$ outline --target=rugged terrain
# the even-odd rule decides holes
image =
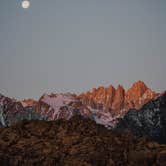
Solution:
[[[142,107],[146,103],[151,100],[156,98],[161,95],[153,91],[145,85],[142,81],[138,81],[133,84],[132,87],[125,91],[123,87],[119,85],[116,90],[111,84],[109,87],[103,87],[95,88],[90,91],[83,93],[79,95],[67,93],[65,94],[58,94],[54,93],[42,95],[38,101],[34,101],[33,99],[26,99],[21,101],[0,95],[0,126],[8,126],[14,124],[23,119],[43,119],[47,120],[68,119],[75,115],[80,115],[91,118],[96,121],[96,123],[102,124],[109,128],[113,128],[117,123],[117,119],[123,117],[127,113],[129,109],[133,108],[138,109]]]
[[[137,137],[141,137],[145,135],[154,140],[160,143],[166,143],[166,91],[163,95],[158,98],[154,100],[152,100],[145,104],[140,110],[132,109],[128,112],[125,115],[119,122],[117,125],[116,130],[125,131],[130,131],[136,135]]]
[[[153,91],[149,88],[147,87],[143,81],[136,81],[132,86],[132,87],[127,90],[124,89],[122,85],[118,85],[117,89],[116,89],[111,85],[108,87],[104,87],[94,88],[90,91],[80,94],[79,96],[84,105],[88,105],[93,108],[95,109],[102,110],[106,112],[113,112],[114,114],[118,114],[122,112],[126,112],[130,109],[132,108],[139,109],[146,103],[152,99],[153,99],[159,96],[159,94]]]
[[[113,86],[95,88],[90,91],[78,95],[69,93],[63,94],[58,94],[54,93],[42,95],[38,101],[31,99],[26,99],[21,101],[1,95],[0,96],[0,165],[13,165],[35,165],[80,166],[132,166],[138,166],[142,165],[153,166],[157,165],[166,166],[166,160],[166,93],[156,93],[146,86],[141,80],[131,85],[133,86],[126,91],[120,84],[116,90]]]
[[[21,121],[21,120],[25,119],[29,120],[36,119],[45,119],[45,117],[42,117],[38,112],[37,114],[34,110],[34,107],[30,106],[26,106],[24,107],[21,102],[17,101],[15,100],[17,99],[12,99],[8,97],[6,97],[0,94],[0,127],[10,126],[11,125]]]
[[[149,140],[147,138],[137,139],[129,133],[121,134],[123,133],[117,133],[106,129],[104,126],[96,124],[93,120],[87,119],[80,116],[75,116],[68,121],[64,120],[50,121],[51,122],[43,121],[24,121],[8,128],[0,128],[0,165],[13,165],[11,166],[19,165],[40,165],[75,166],[126,166],[124,165],[132,166],[136,166],[145,165],[150,166],[154,165],[165,166],[166,164],[166,145],[160,145]]]

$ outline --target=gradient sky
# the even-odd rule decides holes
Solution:
[[[27,10],[21,9],[21,0],[0,0],[0,92],[6,95],[18,98],[38,98],[45,92],[82,92],[101,85],[107,86],[111,84],[115,86],[122,84],[127,89],[134,81],[143,80],[154,90],[161,91],[166,89],[166,0],[31,0],[31,7]]]

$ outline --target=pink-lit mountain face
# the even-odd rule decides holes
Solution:
[[[1,123],[5,124],[5,118],[10,118],[12,119],[11,123],[15,121],[15,115],[12,113],[20,113],[17,121],[19,121],[19,116],[22,120],[22,115],[26,116],[28,113],[28,120],[32,117],[42,119],[52,120],[63,119],[69,119],[75,115],[81,115],[95,120],[96,122],[104,125],[113,127],[117,123],[117,119],[121,118],[130,109],[137,109],[141,108],[144,104],[153,99],[154,99],[160,95],[149,88],[142,81],[138,81],[132,85],[133,86],[126,91],[120,84],[116,89],[112,86],[95,88],[90,91],[78,95],[69,93],[65,94],[45,94],[37,101],[30,99],[26,99],[22,101],[18,102],[14,99],[11,99],[7,97],[3,96],[0,97],[1,110],[6,116],[1,119]],[[29,116],[29,111],[31,112]],[[26,114],[23,113],[26,112]]]
[[[12,165],[18,165],[18,161],[25,164],[33,165],[37,161],[45,165],[54,164],[58,162],[62,165],[64,165],[63,161],[67,161],[67,165],[80,165],[80,161],[84,161],[85,158],[92,163],[91,165],[96,165],[97,161],[101,165],[106,165],[107,160],[109,165],[136,165],[165,165],[166,157],[166,145],[160,145],[150,140],[153,140],[162,144],[166,144],[166,92],[162,94],[158,94],[149,89],[143,82],[140,81],[133,84],[131,88],[126,91],[121,85],[116,89],[111,86],[107,88],[101,87],[79,95],[67,93],[65,94],[44,94],[37,102],[30,99],[19,102],[16,100],[0,95],[0,130],[2,135],[0,139],[0,161]],[[79,160],[75,164],[75,158]]]
[[[70,119],[73,116],[77,114],[91,118],[93,117],[92,113],[90,109],[84,105],[82,103],[77,97],[76,95],[67,93],[69,94],[45,94],[40,98],[35,107],[34,110],[39,113],[43,116],[46,116],[48,120],[66,119]]]
[[[25,99],[21,101],[21,102],[24,107],[33,106],[37,104],[37,101],[36,101],[32,99]]]
[[[160,95],[160,94],[153,91],[145,85],[145,83],[141,81],[140,81],[133,83],[132,87],[127,90],[124,89],[123,86],[119,85],[116,90],[111,84],[108,88],[103,87],[95,88],[85,93],[80,94],[79,97],[83,104],[90,106],[90,107],[95,109],[102,110],[105,112],[112,112],[116,114],[122,112],[126,112],[130,109],[132,108],[139,109],[147,102],[150,100],[154,99]]]
[[[113,86],[95,88],[90,91],[83,93],[79,95],[73,94],[67,93],[69,94],[45,94],[40,98],[35,107],[34,111],[43,115],[41,116],[46,116],[50,120],[63,119],[70,119],[73,115],[78,114],[88,117],[95,120],[98,123],[102,124],[106,126],[115,126],[117,122],[117,119],[122,117],[128,110],[133,108],[138,109],[142,107],[145,103],[161,95],[153,91],[145,85],[143,81],[139,81],[131,85],[133,86],[126,91],[120,84],[116,90]]]

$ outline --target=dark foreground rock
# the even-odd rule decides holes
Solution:
[[[93,121],[88,119],[84,119],[80,116],[76,116],[68,121],[60,120],[50,122],[42,121],[24,121],[14,126],[7,128],[0,128],[0,165],[10,165],[14,166],[19,165],[25,165],[29,166],[32,165],[47,166],[51,165],[62,166],[122,166],[129,165],[127,166],[159,165],[163,166],[166,165],[166,145],[160,145],[154,142],[149,141],[147,138],[137,139],[128,133],[124,134],[114,132],[107,130],[104,126],[98,125]]]

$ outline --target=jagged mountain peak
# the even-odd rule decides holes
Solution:
[[[73,115],[77,114],[92,118],[97,122],[106,125],[115,124],[117,117],[123,116],[128,110],[133,108],[137,109],[141,108],[143,104],[147,103],[150,100],[155,98],[161,94],[156,93],[152,91],[141,81],[138,81],[133,84],[133,86],[126,91],[125,90],[122,85],[118,85],[116,89],[111,85],[107,87],[100,86],[91,90],[78,95],[70,93],[51,93],[47,94],[47,93],[43,94],[37,102],[32,99],[26,99],[20,102],[15,102],[17,101],[6,97],[0,97],[0,104],[5,106],[4,112],[9,112],[8,116],[9,114],[13,115],[13,113],[17,112],[19,113],[22,109],[20,116],[24,115],[24,110],[31,111],[39,114],[42,119],[43,117],[48,120],[54,120],[63,118],[64,119],[70,119]],[[31,117],[31,112],[30,115]]]
[[[132,100],[137,99],[142,96],[145,92],[145,91],[149,89],[150,90],[150,88],[148,88],[144,82],[142,81],[138,81],[134,83],[131,88],[129,88],[126,92],[126,97],[130,99],[132,98]]]
[[[144,104],[150,100],[155,98],[160,95],[149,88],[147,86],[143,81],[140,80],[136,82],[127,90],[125,90],[122,85],[119,84],[116,89],[111,84],[109,87],[105,87],[101,86],[97,88],[94,88],[90,91],[85,92],[78,96],[83,100],[83,102],[95,108],[99,109],[99,106],[101,109],[101,105],[103,105],[102,107],[107,110],[112,110],[118,112],[122,110],[125,112],[129,110],[131,108],[139,108]]]
[[[132,86],[132,87],[136,87],[147,88],[147,85],[143,82],[145,81],[139,80],[135,82],[134,82]]]
[[[123,85],[120,84],[117,86],[117,90],[124,90],[124,89]]]

